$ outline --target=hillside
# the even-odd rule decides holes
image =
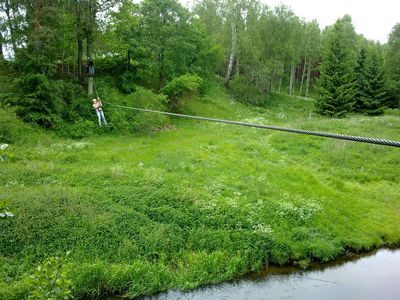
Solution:
[[[273,264],[294,264],[306,267],[311,260],[325,262],[352,251],[362,251],[378,247],[400,244],[400,200],[400,159],[398,149],[394,148],[197,121],[171,118],[169,122],[176,128],[144,134],[118,135],[114,132],[102,132],[80,141],[67,140],[27,128],[13,131],[9,149],[15,156],[0,163],[0,199],[8,200],[15,211],[15,217],[0,220],[0,299],[20,299],[28,293],[32,282],[29,276],[40,263],[52,256],[65,256],[66,251],[71,251],[65,266],[66,276],[73,282],[73,293],[77,296],[95,296],[107,294],[123,294],[131,297],[171,289],[190,289],[204,284],[219,282]],[[319,130],[400,140],[400,117],[397,111],[388,111],[386,115],[377,117],[353,116],[346,119],[323,118],[313,114],[313,101],[279,94],[271,94],[263,108],[246,106],[231,99],[222,88],[213,84],[202,97],[190,102],[184,112],[204,116],[314,130]],[[8,115],[9,124],[19,124],[9,112],[2,111],[3,116]],[[21,140],[25,129],[36,132]],[[110,102],[120,103],[122,96],[116,96]]]

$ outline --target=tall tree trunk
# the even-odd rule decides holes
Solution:
[[[235,18],[232,22],[231,29],[231,47],[229,61],[225,78],[225,85],[228,86],[232,73],[235,56],[236,51],[237,39],[236,22]]]
[[[281,72],[279,80],[279,86],[278,91],[281,92],[282,83],[283,79],[284,68],[283,63],[281,67]]]
[[[82,62],[83,51],[83,47],[82,36],[79,34],[78,33],[77,40],[77,48],[78,46],[77,52],[77,71],[80,82],[83,83],[83,75],[82,68],[83,60]]]
[[[293,66],[291,67],[290,76],[289,91],[289,95],[292,95],[293,94],[294,86],[294,81],[295,71],[295,67]]]
[[[307,70],[306,89],[305,96],[306,98],[308,97],[310,82],[311,66],[309,62]]]
[[[76,24],[77,44],[77,70],[75,70],[75,64],[74,67],[74,76],[77,73],[80,83],[83,84],[82,63],[83,63],[82,59],[83,53],[83,49],[82,30],[83,32],[82,23],[82,16],[81,5],[79,0],[75,0],[75,4]]]
[[[97,7],[96,5],[97,1],[90,0],[88,4],[88,12],[89,20],[86,20],[86,29],[85,27],[86,35],[86,52],[88,60],[92,60],[92,55],[94,39],[94,34],[96,25],[96,21]]]
[[[42,11],[41,2],[40,0],[36,0],[34,4],[34,21],[33,34],[34,32],[33,41],[33,51],[36,53],[40,52],[41,45],[40,40],[40,39],[37,34],[40,28],[41,13]]]
[[[300,87],[299,92],[299,94],[297,95],[301,96],[303,85],[305,74],[306,67],[307,63],[307,58],[305,58],[304,61],[303,70],[302,74]]]
[[[236,74],[238,77],[240,72],[239,59],[239,55],[237,55],[236,62]]]
[[[17,47],[16,45],[16,41],[14,28],[10,10],[11,10],[11,4],[9,0],[5,0],[5,12],[7,19],[7,24],[10,34],[10,38],[14,55],[15,55]]]
[[[131,57],[131,53],[129,49],[127,52],[127,65],[126,67],[128,72],[130,69]]]
[[[164,63],[165,58],[164,49],[162,48],[160,53],[159,54],[159,80],[158,87],[160,91],[163,86],[164,82]]]
[[[274,92],[274,88],[276,73],[276,69],[274,66],[272,75],[271,80],[271,90],[269,91]]]
[[[4,59],[3,48],[3,37],[1,31],[0,34],[0,60],[3,60]]]
[[[91,60],[92,60],[92,56],[93,42],[93,37],[91,33],[89,31],[86,36],[86,56],[88,61]]]

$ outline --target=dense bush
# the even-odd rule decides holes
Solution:
[[[155,129],[161,127],[167,123],[167,117],[158,114],[134,111],[135,110],[123,109],[106,105],[104,108],[107,120],[109,120],[110,128],[118,132],[129,132],[146,131]],[[137,87],[136,91],[132,94],[126,97],[123,104],[132,107],[157,110],[166,110],[167,99],[163,94],[158,95],[149,90],[139,87]]]
[[[125,94],[129,94],[134,92],[136,89],[136,83],[137,79],[135,73],[130,71],[124,71],[120,76],[120,83],[121,89]]]
[[[124,59],[118,56],[106,56],[104,57],[100,57],[95,59],[94,62],[95,70],[95,74],[118,74],[124,66],[126,63]]]
[[[35,130],[30,127],[17,118],[14,111],[10,108],[6,109],[0,109],[0,143],[18,144],[23,143],[32,138]]]
[[[168,107],[170,111],[179,107],[184,104],[184,101],[192,96],[197,94],[201,92],[203,88],[203,79],[196,75],[186,74],[179,77],[175,78],[165,86],[162,90],[163,93],[168,96]]]
[[[61,82],[57,81],[51,80],[42,74],[29,73],[21,76],[15,80],[15,86],[17,90],[18,98],[16,98],[17,115],[21,117],[24,121],[34,123],[44,127],[49,128],[53,126],[53,122],[58,118],[64,104],[61,97]]]
[[[61,122],[57,124],[55,129],[56,129],[57,134],[61,136],[70,138],[77,139],[89,136],[95,132],[97,128],[97,123],[95,123],[95,118],[97,117],[93,117],[92,120],[84,119],[77,119],[75,122],[71,123],[67,123]]]
[[[229,87],[232,93],[239,101],[255,105],[263,105],[265,101],[266,96],[266,92],[263,91],[248,83],[243,77],[239,77],[239,76],[232,79],[229,85]]]

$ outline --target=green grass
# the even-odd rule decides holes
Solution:
[[[16,217],[0,220],[0,299],[19,299],[29,292],[26,279],[37,265],[51,255],[63,255],[67,250],[72,251],[67,267],[73,283],[75,296],[110,294],[145,295],[172,288],[189,289],[203,284],[220,282],[269,264],[304,264],[311,260],[329,261],[350,251],[362,251],[386,245],[398,245],[400,241],[400,156],[397,148],[379,146],[190,120],[170,119],[177,126],[174,131],[119,136],[105,133],[78,142],[36,133],[33,140],[10,145],[15,157],[0,163],[0,199],[9,200],[15,208]],[[352,116],[346,119],[328,119],[314,115],[312,101],[276,94],[270,96],[265,107],[256,109],[233,101],[219,88],[212,86],[203,98],[188,103],[185,113],[235,120],[400,140],[400,117],[397,110],[380,117]]]

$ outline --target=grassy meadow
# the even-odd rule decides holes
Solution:
[[[14,154],[0,162],[0,199],[8,200],[14,209],[15,217],[0,219],[0,299],[21,299],[29,294],[29,276],[37,266],[49,256],[62,255],[71,250],[65,266],[76,297],[116,294],[133,297],[170,289],[187,289],[231,279],[244,273],[258,270],[271,264],[293,264],[306,267],[311,260],[325,262],[352,251],[362,251],[389,245],[400,245],[400,153],[398,148],[380,146],[200,121],[169,118],[175,129],[140,134],[120,135],[103,130],[84,140],[67,140],[22,124],[3,110],[0,117],[6,118],[15,140],[6,151]],[[234,101],[217,86],[212,86],[204,96],[189,103],[184,113],[249,122],[400,140],[400,115],[398,111],[389,111],[380,117],[352,116],[345,119],[323,118],[314,114],[312,100],[277,94],[270,95],[266,105],[260,108],[246,106]]]

